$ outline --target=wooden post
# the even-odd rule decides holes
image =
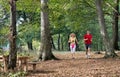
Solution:
[[[19,65],[19,70],[22,70],[27,71],[28,69],[28,57],[18,57]]]
[[[36,63],[33,63],[33,70],[35,73],[36,69]]]
[[[29,58],[24,58],[24,62],[23,66],[24,64],[23,69],[25,72],[28,71],[28,66],[27,59]]]
[[[6,72],[8,71],[8,67],[7,69],[8,63],[8,56],[3,56],[3,61],[4,65],[3,63],[4,66],[3,71]]]

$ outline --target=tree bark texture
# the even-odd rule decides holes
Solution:
[[[58,50],[60,50],[60,39],[61,37],[59,32],[58,37]]]
[[[113,47],[108,36],[107,29],[105,23],[104,14],[102,8],[102,1],[104,0],[96,0],[96,5],[98,17],[99,25],[100,23],[100,29],[101,35],[103,38],[103,40],[106,52],[105,51],[105,56],[106,58],[110,56],[110,57],[114,57],[117,56],[114,51]]]
[[[118,31],[119,28],[118,27],[119,13],[119,0],[115,0],[116,5],[115,5],[114,9],[115,9],[113,12],[113,42],[112,40],[113,44],[113,48],[116,50],[119,50],[118,42],[119,38]]]
[[[63,37],[61,37],[61,50],[64,50],[64,46]]]
[[[53,54],[51,48],[52,50],[52,46],[50,40],[51,40],[50,37],[51,37],[50,34],[49,23],[48,10],[48,3],[47,5],[48,1],[49,0],[41,0],[41,41],[40,50],[39,59],[42,59],[43,61],[46,60],[55,59],[55,56]]]
[[[33,50],[33,48],[32,41],[28,41],[30,42],[27,42],[27,45],[29,50]]]
[[[10,32],[9,36],[10,48],[9,58],[8,63],[8,69],[14,69],[16,66],[17,53],[16,44],[16,34],[17,36],[16,27],[16,4],[15,0],[11,0],[9,1],[10,5],[10,19],[11,17],[10,21],[11,19],[10,24]]]
[[[51,41],[52,47],[55,51],[56,49],[53,38],[52,37],[51,35]]]

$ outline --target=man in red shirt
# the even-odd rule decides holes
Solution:
[[[86,48],[86,57],[89,58],[90,58],[90,52],[92,41],[92,36],[89,31],[86,32],[88,33],[84,35],[84,40]]]

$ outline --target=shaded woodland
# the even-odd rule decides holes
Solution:
[[[77,48],[77,52],[85,51],[83,36],[86,32],[88,30],[90,31],[93,36],[92,51],[95,52],[105,52],[104,56],[102,57],[109,58],[114,58],[120,56],[115,52],[119,51],[120,47],[120,40],[119,35],[120,31],[119,26],[120,26],[119,17],[120,13],[119,12],[119,4],[120,4],[119,0],[89,0],[74,0],[76,1],[70,0],[61,0],[63,1],[55,0],[5,0],[1,0],[0,3],[0,51],[1,55],[8,55],[8,69],[14,70],[16,66],[17,62],[17,57],[23,53],[23,54],[30,53],[37,53],[37,58],[35,55],[35,57],[37,61],[54,60],[52,59],[58,60],[59,58],[54,55],[52,51],[65,52],[69,52],[69,46],[68,42],[69,34],[73,32],[76,34],[78,41]]]

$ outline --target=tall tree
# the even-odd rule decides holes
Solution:
[[[119,37],[118,34],[118,28],[119,30],[118,26],[119,14],[119,0],[115,0],[115,5],[113,13],[113,46],[115,50],[119,50],[118,41]]]
[[[60,50],[60,41],[61,37],[59,32],[58,37],[58,50]]]
[[[10,46],[9,60],[8,63],[8,69],[14,69],[16,66],[17,53],[16,44],[16,34],[17,36],[16,27],[16,0],[11,0],[9,1],[10,7],[10,21],[11,19],[10,24],[10,33],[8,37],[9,38]]]
[[[98,18],[100,26],[100,31],[103,38],[104,44],[106,50],[105,55],[106,59],[108,57],[116,57],[117,55],[114,51],[113,47],[108,36],[107,29],[105,23],[104,14],[102,8],[102,1],[104,0],[96,0],[95,3],[96,1],[96,6],[97,10]]]
[[[51,37],[50,33],[49,24],[48,9],[48,0],[41,0],[41,41],[40,52],[39,59],[42,59],[43,61],[46,60],[55,59],[55,56],[53,54],[51,49],[52,49],[50,38]]]

